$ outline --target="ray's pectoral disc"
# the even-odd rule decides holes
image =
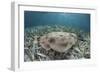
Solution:
[[[50,33],[49,33],[40,37],[40,39],[39,43],[43,49],[44,47],[45,50],[49,50],[52,49],[58,52],[65,52],[69,49],[74,45],[76,44],[77,40],[77,35],[73,33],[63,32],[52,32]]]

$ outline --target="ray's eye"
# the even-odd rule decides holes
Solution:
[[[49,41],[51,43],[55,43],[55,39],[54,38],[50,38]]]

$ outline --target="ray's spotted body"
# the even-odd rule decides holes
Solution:
[[[63,32],[52,32],[50,33],[49,33],[40,37],[40,39],[39,43],[41,46],[42,47],[46,50],[48,50],[52,49],[58,52],[65,52],[69,49],[74,45],[76,44],[77,40],[77,35],[73,33]]]

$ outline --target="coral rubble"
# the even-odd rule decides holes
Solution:
[[[66,59],[64,60],[77,59],[89,59],[90,57],[90,32],[86,32],[81,30],[81,29],[76,28],[63,25],[55,25],[57,24],[53,25],[39,26],[38,26],[27,28],[25,28],[24,33],[24,60],[25,62],[34,61],[39,61],[58,60],[62,60]]]

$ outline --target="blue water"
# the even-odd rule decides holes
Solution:
[[[79,28],[82,30],[89,32],[90,32],[90,14],[76,13],[70,13],[56,12],[44,12],[30,11],[24,11],[24,22],[25,28],[28,27],[32,27],[42,25],[44,26],[49,24],[50,25],[55,25],[53,24],[60,25],[65,25],[70,26],[76,28],[78,27]]]

